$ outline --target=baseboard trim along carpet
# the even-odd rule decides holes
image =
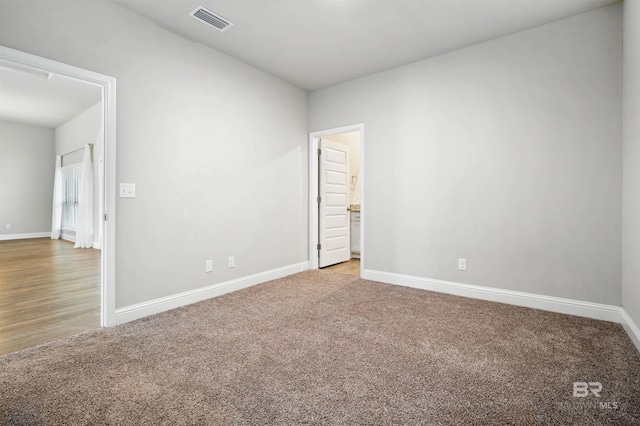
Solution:
[[[638,350],[640,351],[640,329],[637,324],[633,321],[624,308],[620,308],[621,310],[621,317],[622,319],[621,324],[631,339]]]
[[[303,262],[279,268],[224,282],[148,301],[122,308],[116,309],[116,324],[118,325],[144,317],[198,302],[269,281],[304,271],[309,270],[309,262]]]
[[[51,232],[41,232],[37,233],[32,233],[12,234],[0,235],[0,241],[7,240],[14,240],[25,239],[40,238],[49,237],[51,236]]]
[[[619,323],[623,326],[636,347],[640,352],[640,330],[622,307],[535,294],[474,285],[399,274],[365,269],[362,276],[363,279],[443,293],[537,309]]]

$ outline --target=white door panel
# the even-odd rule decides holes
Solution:
[[[324,193],[326,194],[322,200],[326,199],[326,205],[332,207],[339,207],[347,204],[347,198],[345,194],[328,193]]]
[[[327,171],[327,177],[326,175],[327,185],[342,185],[346,180],[346,173],[333,171]]]
[[[339,235],[341,236],[331,237],[327,238],[327,253],[331,253],[342,250],[346,245],[346,239],[344,235]]]
[[[332,229],[341,228],[346,226],[346,215],[330,215],[332,216],[327,216],[327,229]]]
[[[319,206],[319,240],[320,244],[319,257],[319,266],[323,267],[350,260],[350,223],[348,210],[349,206],[349,146],[326,140],[321,140],[321,154],[319,160],[319,192],[321,199]]]
[[[338,164],[338,165],[348,163],[346,158],[347,154],[339,149],[337,150],[332,149],[328,149],[326,155],[326,161],[329,162]],[[334,142],[328,141],[332,143]]]

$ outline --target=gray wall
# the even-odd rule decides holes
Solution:
[[[39,1],[3,0],[0,18],[0,40],[6,46],[108,75],[117,78],[117,182],[136,183],[136,199],[117,199],[116,307],[122,307],[293,264],[307,260],[307,95],[304,91],[221,53],[179,37],[113,3],[106,1]],[[214,272],[204,274],[205,259],[214,259]],[[226,269],[226,257],[236,256],[236,269]]]
[[[624,5],[624,151],[624,169],[623,230],[622,296],[622,305],[636,324],[640,325],[640,0],[625,0]]]
[[[54,129],[50,128],[0,120],[0,235],[26,234],[47,232],[51,232],[51,222],[54,172],[55,167],[54,146]],[[12,229],[6,230],[6,224],[11,224]]]
[[[360,122],[365,124],[364,153],[365,269],[465,283],[615,305],[621,303],[621,225],[622,5],[618,4],[312,93],[309,100],[312,132]],[[468,259],[468,272],[457,271],[457,257]]]
[[[88,143],[93,143],[92,153],[93,173],[94,199],[93,207],[94,215],[94,248],[99,242],[101,221],[99,220],[100,214],[99,162],[103,149],[103,142],[100,136],[103,118],[102,113],[102,102],[100,101],[72,119],[56,128],[55,133],[55,155],[62,155],[62,166],[83,163],[84,153],[83,148],[70,154],[70,152],[82,147]]]

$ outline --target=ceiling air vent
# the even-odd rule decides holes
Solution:
[[[203,22],[208,25],[212,26],[222,32],[234,24],[233,23],[219,15],[201,6],[199,6],[190,13],[191,16]]]

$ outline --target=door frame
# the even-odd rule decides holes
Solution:
[[[319,181],[318,176],[319,168],[317,152],[318,148],[318,139],[332,135],[356,131],[360,131],[360,153],[359,157],[360,173],[359,181],[361,186],[360,200],[361,210],[360,249],[360,275],[362,276],[364,269],[364,226],[365,216],[364,212],[365,190],[365,169],[364,154],[365,150],[364,141],[364,123],[350,125],[319,131],[309,133],[309,244],[308,248],[309,266],[309,270],[318,269],[318,253],[317,249],[318,239],[319,219],[317,203]]]
[[[103,150],[101,154],[104,162],[103,173],[103,201],[104,214],[101,226],[103,239],[101,250],[101,303],[100,322],[102,327],[115,326],[115,272],[116,248],[115,241],[116,217],[116,79],[108,76],[13,49],[0,45],[0,62],[37,71],[60,75],[96,86],[101,87],[102,91],[103,135]]]

